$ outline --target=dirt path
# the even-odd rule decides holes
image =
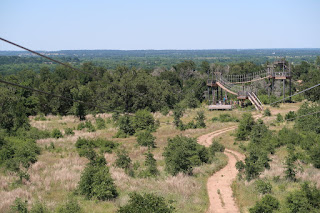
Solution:
[[[244,159],[244,155],[235,151],[230,150],[226,148],[225,153],[229,159],[227,165],[208,179],[207,186],[210,204],[209,208],[207,212],[228,213],[233,213],[240,212],[234,200],[231,185],[233,181],[236,177],[238,171],[236,170],[235,166],[236,160]],[[212,143],[212,139],[217,136],[223,133],[233,130],[237,128],[237,126],[233,126],[219,130],[213,132],[205,135],[200,136],[197,142],[203,145],[208,146]]]
[[[215,173],[208,179],[207,186],[208,193],[210,204],[209,208],[207,212],[222,213],[233,213],[240,212],[238,207],[235,203],[232,190],[231,185],[236,176],[238,172],[235,165],[238,160],[244,160],[245,156],[242,154],[233,150],[225,149],[225,153],[228,158],[228,164],[222,169]],[[230,127],[224,128],[198,137],[198,143],[207,147],[211,145],[213,138],[219,135],[229,131],[234,130],[239,126],[235,125]],[[259,114],[252,117],[255,119],[259,119],[263,115]]]

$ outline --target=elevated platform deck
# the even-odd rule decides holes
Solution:
[[[210,110],[232,110],[232,105],[221,105],[223,104],[219,105],[220,104],[216,105],[209,105],[208,108]]]

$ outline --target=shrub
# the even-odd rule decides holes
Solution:
[[[32,213],[48,213],[49,211],[46,205],[45,204],[40,202],[41,201],[36,201],[33,205],[29,212]]]
[[[130,194],[130,199],[127,205],[124,206],[119,208],[118,213],[138,213],[136,212],[143,213],[170,213],[174,212],[174,208],[171,204],[171,202],[167,202],[164,198],[151,193],[147,193],[141,194],[134,193]]]
[[[26,139],[21,139],[13,137],[7,138],[5,139],[0,137],[0,166],[3,166],[7,169],[16,173],[19,177],[21,182],[23,178],[28,179],[28,174],[24,170],[28,168],[29,166],[37,161],[37,157],[40,153],[40,149],[37,145],[34,140]]]
[[[250,148],[248,156],[246,156],[245,161],[245,171],[246,179],[249,181],[253,179],[258,177],[262,171],[264,171],[265,168],[270,168],[268,154],[265,150],[258,146],[253,146],[255,147]]]
[[[64,204],[58,207],[56,211],[59,213],[79,213],[83,212],[83,211],[79,204],[74,198],[70,197]]]
[[[145,110],[138,110],[133,118],[132,125],[135,131],[146,130],[155,131],[155,121],[153,116],[148,110],[144,109]]]
[[[289,111],[285,116],[285,120],[290,121],[296,120],[295,119],[296,115],[294,111]]]
[[[75,144],[75,145],[80,156],[85,156],[87,153],[88,149],[96,148],[100,148],[100,152],[102,153],[109,152],[107,153],[112,153],[112,150],[117,147],[118,144],[112,141],[103,139],[101,138],[96,139],[92,139],[78,138],[78,139]]]
[[[163,116],[164,116],[168,115],[169,111],[169,107],[165,106],[166,107],[162,107],[160,111]]]
[[[243,161],[239,160],[241,161],[237,161],[235,167],[236,165],[236,169],[240,172],[242,172],[245,168],[245,163],[244,165]]]
[[[135,132],[135,130],[133,126],[133,119],[129,115],[125,115],[118,118],[117,124],[119,128],[119,130],[115,137],[126,137],[128,135],[133,135]]]
[[[77,130],[81,130],[85,128],[86,128],[85,123],[82,122],[78,124],[77,129]]]
[[[271,116],[271,112],[269,108],[266,108],[264,111],[264,116]]]
[[[270,195],[265,195],[260,201],[256,202],[255,206],[254,207],[249,209],[249,212],[252,213],[270,213],[274,212],[274,211],[279,209],[280,204],[278,200],[272,196]]]
[[[106,129],[105,120],[100,117],[99,117],[97,118],[96,119],[96,125],[98,130],[105,129],[105,127]]]
[[[146,156],[145,159],[145,166],[147,167],[146,172],[146,176],[155,176],[159,174],[159,172],[157,168],[157,166],[156,159],[154,159],[154,155],[150,152],[150,150],[144,155]]]
[[[54,129],[51,134],[51,136],[54,138],[58,138],[56,139],[61,138],[63,137],[63,136],[60,130],[58,129]]]
[[[306,103],[304,103],[300,108],[297,113],[297,119],[296,117],[295,127],[299,130],[307,131],[311,131],[316,133],[319,134],[320,132],[320,113],[312,114],[318,111],[320,111],[320,104],[314,103],[310,104]],[[306,114],[311,114],[313,115],[305,116],[301,116],[304,115],[308,115]]]
[[[12,211],[13,212],[24,213],[28,213],[27,204],[27,200],[22,201],[22,199],[20,198],[16,198],[14,202],[10,207],[10,208]]]
[[[74,135],[75,133],[74,134],[73,129],[69,128],[67,128],[63,131],[65,131],[65,135]]]
[[[203,111],[199,111],[198,110],[197,115],[195,118],[197,128],[204,128],[206,127],[205,120],[205,116]]]
[[[278,121],[279,123],[284,121],[283,118],[283,116],[279,113],[278,112],[276,119],[277,123]]]
[[[254,183],[256,183],[256,189],[259,193],[264,194],[271,193],[272,189],[272,186],[270,182],[266,182],[262,180],[258,180]]]
[[[31,128],[20,128],[16,131],[15,135],[20,138],[23,139],[28,138],[36,140],[40,139],[47,138],[51,137],[51,132],[47,130],[40,130],[34,127],[29,127]]]
[[[311,187],[309,183],[303,183],[300,190],[297,190],[289,193],[289,194],[286,198],[286,206],[288,207],[289,211],[293,213],[308,212],[318,212],[320,208],[320,190],[315,187],[317,186],[312,186]]]
[[[245,113],[244,115],[243,113],[242,120],[241,118],[240,123],[236,133],[236,139],[239,140],[247,140],[249,135],[250,135],[252,128],[255,123],[253,118],[251,114],[249,113]]]
[[[174,175],[178,174],[180,172],[191,174],[193,166],[199,166],[208,159],[208,153],[203,151],[202,146],[197,143],[196,139],[183,136],[176,136],[176,137],[168,139],[168,144],[165,148],[163,154],[165,158],[166,170],[169,174]]]
[[[286,167],[285,173],[285,177],[290,180],[295,181],[296,179],[297,168],[295,164],[294,164],[297,159],[298,159],[296,154],[294,152],[294,148],[290,146],[288,146],[288,155],[285,159],[285,169]]]
[[[181,117],[182,117],[184,112],[184,108],[180,107],[182,106],[177,105],[177,107],[176,105],[173,111],[174,119],[174,123],[177,128],[181,129],[183,126],[183,122],[182,124]]]
[[[124,169],[129,169],[131,164],[131,160],[127,152],[123,149],[122,149],[117,152],[117,160],[116,158],[115,163],[116,167],[118,167]]]
[[[86,129],[87,127],[88,132],[94,132],[97,130],[95,128],[90,121],[86,121],[85,124]]]
[[[318,138],[318,143],[317,143],[311,147],[308,153],[310,157],[311,162],[315,168],[316,168],[320,169],[320,156],[319,158],[320,154],[320,141]]]
[[[108,200],[117,197],[118,193],[115,186],[114,182],[109,172],[109,168],[105,165],[93,164],[88,164],[81,175],[78,188],[80,194],[85,195],[88,199],[96,198],[99,200]]]
[[[214,156],[216,152],[224,152],[225,148],[224,145],[223,145],[218,142],[213,140],[213,143],[209,146],[209,150],[210,154]]]
[[[140,146],[146,146],[154,148],[155,146],[155,137],[150,133],[152,132],[148,131],[144,130],[146,131],[141,131],[138,133],[137,134],[137,141]]]
[[[117,111],[112,114],[112,119],[115,124],[119,119],[120,117],[120,113]]]

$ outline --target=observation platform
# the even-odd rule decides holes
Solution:
[[[226,105],[218,104],[216,105],[209,105],[208,108],[210,110],[232,110],[232,105]]]

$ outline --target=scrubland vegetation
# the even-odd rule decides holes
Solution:
[[[174,65],[172,69],[154,70],[145,70],[120,66],[112,71],[89,63],[82,64],[82,69],[98,76],[101,80],[96,80],[87,75],[78,73],[58,66],[51,70],[45,66],[38,72],[26,70],[15,75],[1,76],[1,78],[60,95],[90,103],[90,105],[68,101],[23,89],[0,86],[0,207],[0,211],[30,212],[205,212],[208,207],[208,198],[206,184],[207,178],[227,164],[227,157],[222,153],[227,148],[242,152],[246,156],[244,161],[238,161],[236,166],[240,173],[232,186],[237,203],[243,212],[317,212],[320,203],[319,180],[320,130],[319,103],[319,88],[311,90],[289,103],[270,106],[263,112],[248,112],[242,109],[236,109],[230,112],[207,111],[203,93],[208,72],[216,70],[226,71],[224,66],[220,64],[211,65],[204,61],[198,70],[195,62],[188,60]],[[319,71],[320,57],[313,63],[303,62],[293,67],[294,80],[302,79],[303,84],[294,83],[294,89],[303,89],[313,85],[320,79]],[[197,137],[213,131],[237,125],[238,129],[233,132],[227,132],[214,139],[208,148],[197,143]],[[229,74],[253,72],[264,66],[250,62],[230,64]],[[264,85],[260,85],[259,95],[266,104],[276,97],[266,98]]]

